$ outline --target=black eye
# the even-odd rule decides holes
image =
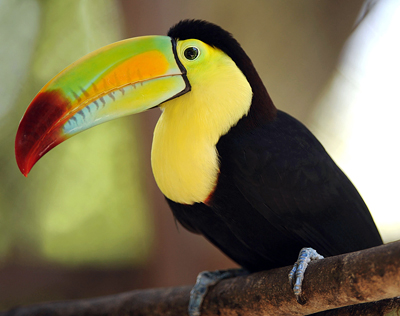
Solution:
[[[185,58],[189,60],[194,60],[198,57],[200,52],[198,48],[193,46],[194,47],[189,47],[185,49],[184,54]]]

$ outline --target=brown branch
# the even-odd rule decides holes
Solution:
[[[400,311],[400,299],[395,297],[400,295],[400,241],[362,251],[328,258],[312,263],[308,267],[303,285],[304,305],[298,304],[288,284],[287,277],[290,267],[282,268],[258,273],[243,277],[221,281],[208,294],[203,306],[202,316],[222,315],[306,315],[336,308],[342,309],[331,311],[323,315],[382,315],[391,311]],[[17,308],[0,314],[0,316],[51,315],[65,316],[115,315],[187,315],[188,298],[191,286],[177,288],[136,291],[94,299],[65,302],[55,302]]]

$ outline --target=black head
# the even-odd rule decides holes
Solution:
[[[183,20],[171,28],[168,33],[169,36],[177,40],[197,39],[211,46],[218,48],[223,51],[235,61],[245,54],[239,43],[235,40],[231,34],[220,27],[214,24],[201,20]]]
[[[183,20],[170,28],[168,35],[176,40],[197,39],[211,46],[218,48],[228,55],[236,64],[248,80],[253,90],[253,97],[251,110],[249,115],[253,124],[257,124],[257,121],[272,120],[276,114],[276,109],[271,100],[252,62],[235,38],[228,32],[223,29],[219,26],[203,20]]]

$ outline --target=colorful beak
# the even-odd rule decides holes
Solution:
[[[65,69],[42,88],[30,104],[20,123],[17,133],[15,144],[16,159],[21,172],[26,176],[37,161],[47,152],[62,142],[76,134],[98,124],[120,117],[145,111],[162,103],[190,91],[190,86],[186,76],[186,71],[176,56],[175,41],[168,36],[145,36],[126,40],[106,46],[82,58]]]

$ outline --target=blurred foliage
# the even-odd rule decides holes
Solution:
[[[35,166],[26,180],[20,173],[14,159],[14,139],[19,120],[31,100],[44,84],[60,71],[78,58],[102,46],[121,39],[121,19],[116,2],[107,0],[49,0],[45,1],[23,0],[8,0],[0,2],[0,53],[0,94],[2,99],[0,107],[0,262],[16,261],[21,262],[35,258],[39,261],[46,260],[64,264],[83,265],[128,265],[143,263],[149,252],[153,234],[143,188],[143,176],[141,169],[140,142],[135,122],[131,117],[104,124],[77,136],[56,148]]]

